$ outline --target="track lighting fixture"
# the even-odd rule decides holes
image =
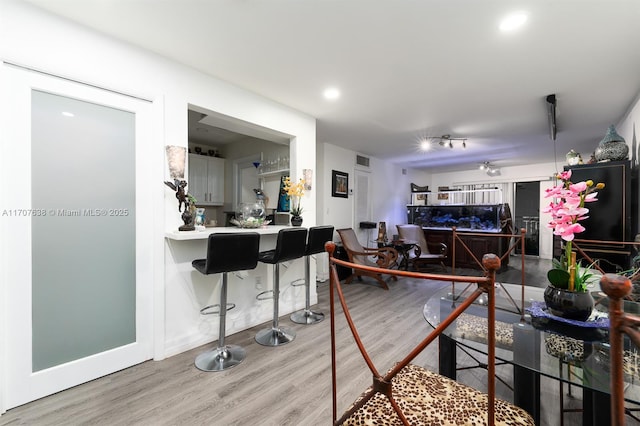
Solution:
[[[498,176],[501,174],[499,169],[496,167],[490,164],[490,162],[486,161],[481,164],[480,163],[479,169],[485,171],[486,171],[487,175],[490,176],[495,177],[493,176]]]
[[[446,134],[439,137],[439,140],[439,145],[444,146],[449,146],[452,150],[453,146],[454,148],[453,141],[461,141],[462,143],[462,147],[466,149],[466,138],[452,138],[450,135]],[[438,139],[438,138],[434,138],[434,139]]]
[[[454,149],[454,142],[461,142],[462,149],[466,149],[466,142],[467,138],[452,138],[450,135],[446,134],[439,137],[427,137],[422,139],[420,143],[422,150],[428,150],[432,142],[437,142],[439,146],[445,147],[449,147],[450,149]]]

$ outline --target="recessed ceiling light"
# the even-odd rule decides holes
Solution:
[[[499,28],[501,31],[506,32],[512,31],[522,26],[526,22],[528,17],[526,13],[522,12],[518,12],[509,15],[503,19],[500,23]]]
[[[425,138],[420,141],[420,149],[423,151],[427,151],[431,149],[431,145],[430,141]]]
[[[339,98],[340,96],[340,91],[336,88],[327,88],[323,93],[324,97],[329,100],[334,100]]]
[[[70,112],[65,111],[61,113],[63,114],[61,115],[68,117],[72,117],[76,116],[74,114]]]

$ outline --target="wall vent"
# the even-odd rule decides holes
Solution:
[[[370,167],[370,158],[360,155],[356,155],[356,164],[360,166],[367,167],[367,168]]]

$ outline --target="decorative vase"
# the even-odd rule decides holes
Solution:
[[[303,221],[303,218],[300,216],[292,216],[291,219],[291,225],[294,226],[301,226]]]
[[[577,292],[559,288],[549,285],[544,292],[544,300],[547,306],[548,311],[552,314],[567,319],[571,319],[579,321],[586,321],[591,315],[594,305],[594,300],[590,292]]]
[[[604,138],[600,141],[598,146],[596,149],[594,154],[597,161],[606,161],[604,160],[615,161],[624,160],[628,158],[629,147],[627,145],[624,138],[617,133],[614,125],[610,125]]]
[[[266,216],[266,209],[263,200],[256,200],[255,202],[247,203],[240,203],[238,206],[238,210],[235,215],[235,218],[242,228],[256,228],[262,225]]]
[[[566,155],[566,158],[567,164],[571,166],[576,165],[580,163],[581,158],[580,154],[575,151],[575,150],[571,149]]]

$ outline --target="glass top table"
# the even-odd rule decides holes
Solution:
[[[608,320],[605,313],[597,310],[586,323],[570,323],[546,313],[543,302],[543,288],[524,286],[524,297],[521,285],[505,284],[496,285],[496,359],[514,365],[514,402],[531,413],[538,424],[539,416],[539,378],[541,374],[583,388],[583,424],[600,424],[605,418],[608,423],[609,365]],[[483,295],[471,306],[444,332],[439,341],[440,361],[440,373],[455,379],[456,363],[456,344],[486,354],[486,295]],[[458,284],[444,288],[432,296],[423,307],[423,316],[433,328],[456,307],[458,303],[475,290],[475,285]],[[625,400],[640,405],[640,353],[625,339],[624,362],[625,384]],[[567,373],[566,365],[572,365],[572,374]],[[598,408],[593,409],[597,398]]]

